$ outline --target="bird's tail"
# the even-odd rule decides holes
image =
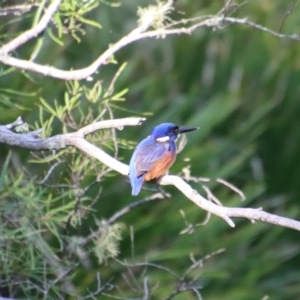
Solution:
[[[137,178],[134,178],[134,181],[132,185],[132,195],[134,196],[138,195],[141,189],[143,183],[144,177],[145,176],[141,176]]]

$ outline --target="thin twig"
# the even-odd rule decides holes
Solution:
[[[50,168],[44,178],[39,181],[35,182],[38,184],[44,184],[48,179],[51,175],[55,168],[59,165],[63,163],[67,163],[64,161],[59,161],[55,163],[50,167]]]
[[[117,212],[110,217],[107,222],[110,224],[112,224],[118,220],[121,217],[129,212],[133,209],[145,203],[161,199],[164,199],[164,196],[160,193],[156,193],[152,195],[151,196],[138,201],[133,202],[126,206],[122,209]]]
[[[151,267],[163,270],[167,272],[173,276],[177,279],[180,280],[180,277],[174,272],[169,268],[158,264],[147,262],[148,261],[143,262],[127,263],[129,262],[119,260],[115,258],[114,260],[121,264],[121,265],[132,268],[135,267]]]
[[[34,7],[36,7],[40,4],[36,3],[33,3],[31,4],[14,5],[10,6],[2,7],[0,9],[0,16],[13,15],[21,15],[32,9]]]
[[[298,5],[299,4],[299,0],[298,0],[294,2],[291,8],[291,9],[288,10],[285,15],[281,23],[280,27],[278,31],[281,32],[286,20],[287,20],[287,19],[292,13]]]
[[[52,17],[57,10],[62,0],[53,0],[53,1],[46,10],[43,16],[36,26],[35,26],[29,30],[26,31],[9,42],[4,45],[0,48],[0,56],[5,56],[9,53],[15,50],[20,46],[24,44],[33,38],[37,37],[48,25]]]
[[[223,184],[224,185],[228,187],[238,194],[241,198],[243,202],[246,198],[243,192],[235,186],[227,181],[223,179],[219,178],[217,178],[216,181]]]
[[[135,208],[146,203],[164,198],[162,194],[160,193],[156,193],[148,197],[143,199],[135,202],[133,202],[118,211],[110,217],[107,221],[108,224],[112,224],[114,223],[120,218],[131,211]],[[82,239],[81,244],[86,244],[94,238],[99,236],[101,234],[102,230],[100,227],[99,230],[93,232],[88,236],[84,239]]]

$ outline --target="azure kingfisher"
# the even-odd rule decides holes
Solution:
[[[153,128],[151,134],[137,145],[130,161],[129,172],[129,176],[132,188],[132,195],[138,195],[141,189],[143,182],[152,180],[153,179],[158,179],[164,175],[174,162],[176,158],[176,146],[175,142],[179,134],[196,130],[199,128],[197,127],[178,127],[177,125],[170,123],[163,123]]]

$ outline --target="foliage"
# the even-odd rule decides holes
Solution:
[[[238,220],[235,229],[230,229],[224,222],[201,211],[173,189],[167,189],[172,198],[148,202],[123,216],[120,223],[109,224],[110,217],[133,201],[128,183],[105,166],[71,148],[56,152],[52,151],[35,153],[0,146],[1,167],[0,184],[1,213],[0,266],[0,295],[18,298],[41,299],[81,299],[85,297],[137,299],[178,299],[214,299],[295,299],[300,295],[298,266],[300,249],[297,232],[264,224]],[[150,116],[144,126],[121,131],[102,130],[88,137],[90,141],[124,162],[128,162],[135,142],[146,136],[154,125],[164,121],[172,121],[178,124],[200,126],[200,131],[188,141],[170,172],[191,178],[190,184],[205,195],[207,186],[225,206],[262,207],[268,211],[300,220],[298,175],[299,163],[299,74],[298,43],[276,38],[256,30],[235,25],[213,30],[203,28],[189,36],[179,36],[156,40],[145,40],[125,48],[99,70],[91,82],[64,82],[27,72],[1,66],[0,120],[2,124],[9,123],[22,114],[31,129],[43,128],[43,136],[72,132],[94,121],[142,114]],[[64,1],[45,35],[40,35],[36,43],[24,45],[17,54],[66,69],[71,65],[81,67],[90,63],[108,46],[137,25],[137,3],[130,1],[122,4],[93,1]],[[291,2],[269,1],[250,1],[239,7],[233,6],[234,13],[288,34],[299,31],[298,6],[288,15],[293,6]],[[1,25],[1,43],[5,42],[39,20],[47,1],[30,1],[41,6],[34,6],[21,17],[4,16]],[[219,2],[205,1],[178,1],[174,10],[158,20],[153,27],[182,18],[181,10],[189,17],[215,13],[221,8]],[[244,191],[247,200],[241,202],[240,197],[218,182],[216,178],[223,178]],[[155,3],[143,0],[138,6],[153,8]],[[192,176],[209,178],[208,182],[192,181]],[[141,199],[150,194],[144,190]]]
[[[12,158],[8,155],[2,169],[0,178],[1,218],[2,222],[1,231],[1,271],[0,283],[3,291],[13,296],[22,295],[29,299],[52,298],[60,297],[66,292],[63,287],[66,277],[65,273],[74,272],[79,262],[86,259],[86,254],[82,257],[83,247],[88,243],[73,231],[87,222],[91,228],[92,223],[99,234],[93,240],[93,246],[86,249],[85,253],[95,252],[100,264],[118,254],[118,243],[122,227],[119,223],[110,225],[94,217],[94,222],[90,221],[90,216],[94,215],[93,205],[102,193],[100,183],[107,175],[110,169],[69,148],[63,151],[49,153],[45,152],[35,153],[33,158],[28,161],[49,168],[42,180],[35,179],[41,175],[37,168],[32,178],[22,172],[13,172],[9,171]],[[126,91],[114,94],[110,91],[102,93],[101,83],[97,82],[90,88],[77,82],[67,83],[67,90],[64,95],[65,104],[61,105],[55,100],[53,108],[44,99],[40,99],[40,122],[35,124],[36,128],[43,128],[45,137],[51,135],[55,123],[60,122],[59,131],[65,133],[79,129],[93,121],[113,117],[110,103],[122,100],[122,96]],[[127,144],[113,140],[114,134],[111,130],[100,132],[92,136],[90,140],[108,150],[117,153],[119,147]]]

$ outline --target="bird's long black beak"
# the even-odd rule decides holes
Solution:
[[[180,127],[178,130],[178,132],[179,134],[192,131],[197,130],[200,128],[198,127]]]

